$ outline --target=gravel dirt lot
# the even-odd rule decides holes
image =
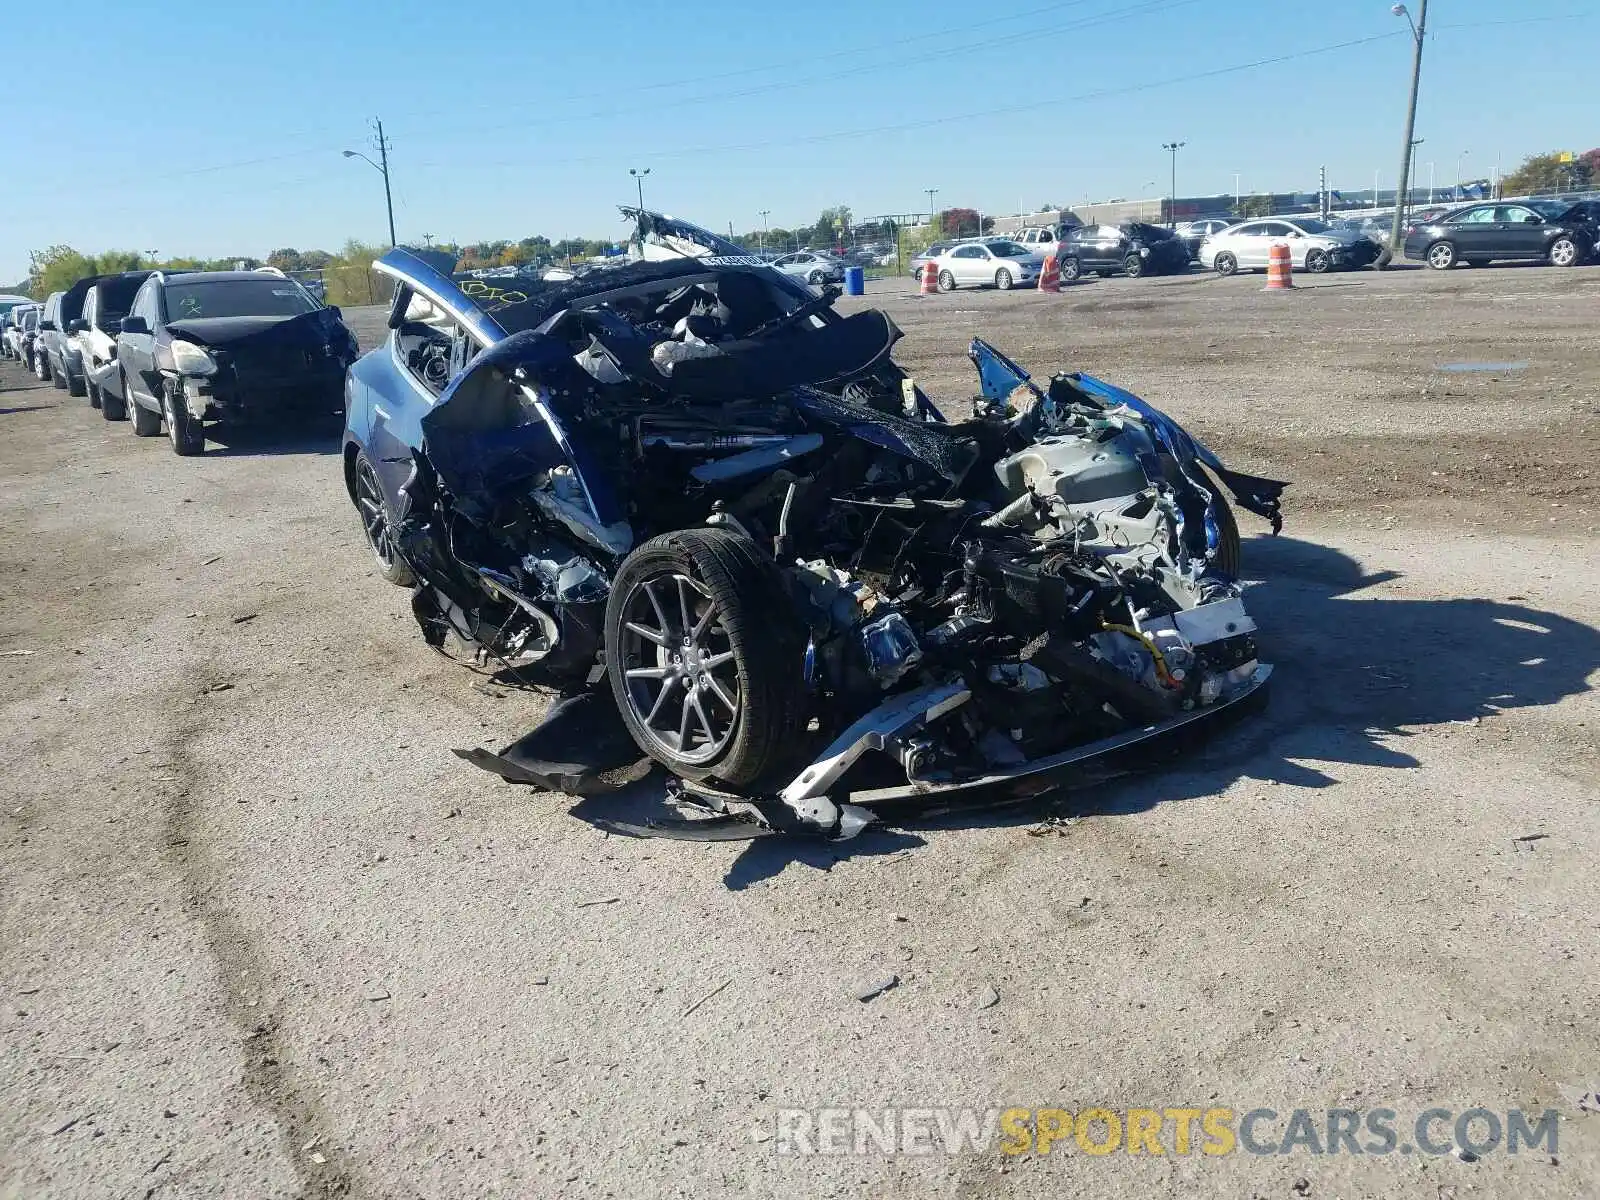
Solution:
[[[187,461],[5,363],[0,375],[0,1197],[1060,1197],[1581,1197],[1600,1193],[1600,1116],[1579,1109],[1578,1094],[1600,1084],[1599,917],[1593,880],[1600,844],[1600,538],[1600,267],[1329,275],[1274,296],[1255,277],[1094,281],[1057,296],[970,292],[920,299],[899,279],[872,288],[907,333],[899,355],[951,410],[974,389],[964,345],[980,333],[1041,374],[1069,365],[1124,384],[1184,421],[1235,467],[1291,480],[1285,535],[1245,542],[1265,656],[1280,665],[1269,707],[1180,766],[1020,812],[878,833],[835,848],[779,839],[711,845],[605,837],[562,800],[506,786],[452,756],[451,747],[506,744],[538,717],[540,698],[499,692],[422,645],[403,593],[378,579],[365,553],[331,441],[243,441]],[[774,1132],[778,1108],[831,1106],[1145,1107],[1395,1108],[1406,1121],[1427,1107],[1560,1110],[1559,1154],[1259,1156],[1084,1154],[1069,1140],[1042,1154],[780,1156]],[[365,347],[377,343],[382,314],[350,313]],[[889,971],[899,986],[866,1004],[854,992]]]

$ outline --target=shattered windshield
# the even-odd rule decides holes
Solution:
[[[258,316],[295,316],[313,311],[318,307],[303,290],[288,281],[264,279],[260,280],[228,280],[169,283],[164,291],[169,320],[202,318]]]

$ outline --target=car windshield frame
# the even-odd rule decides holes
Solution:
[[[1316,218],[1293,219],[1290,224],[1309,236],[1322,236],[1332,232],[1334,227]]]
[[[1012,259],[1031,256],[1033,251],[1021,243],[1008,240],[998,242],[988,243],[987,247],[994,256]]]
[[[273,317],[293,318],[317,311],[321,306],[302,288],[291,281],[265,276],[258,279],[170,280],[163,287],[162,303],[168,321],[216,318]],[[242,298],[255,296],[268,297],[286,302],[280,305],[241,303]]]

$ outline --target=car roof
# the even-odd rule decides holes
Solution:
[[[234,281],[249,282],[282,282],[288,277],[248,270],[242,271],[174,271],[157,272],[163,276],[181,278],[184,283],[205,283]]]

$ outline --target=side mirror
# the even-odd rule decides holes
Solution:
[[[118,325],[118,332],[131,335],[149,334],[150,330],[146,320],[139,316],[131,315],[122,319]]]
[[[336,319],[342,320],[342,311],[339,306],[333,305],[326,306]]]
[[[56,331],[57,327],[56,322],[47,320],[46,321],[42,321],[40,327],[41,331]]]
[[[82,333],[88,331],[88,326],[87,321],[81,318],[77,318],[68,322],[67,329],[69,333]]]

